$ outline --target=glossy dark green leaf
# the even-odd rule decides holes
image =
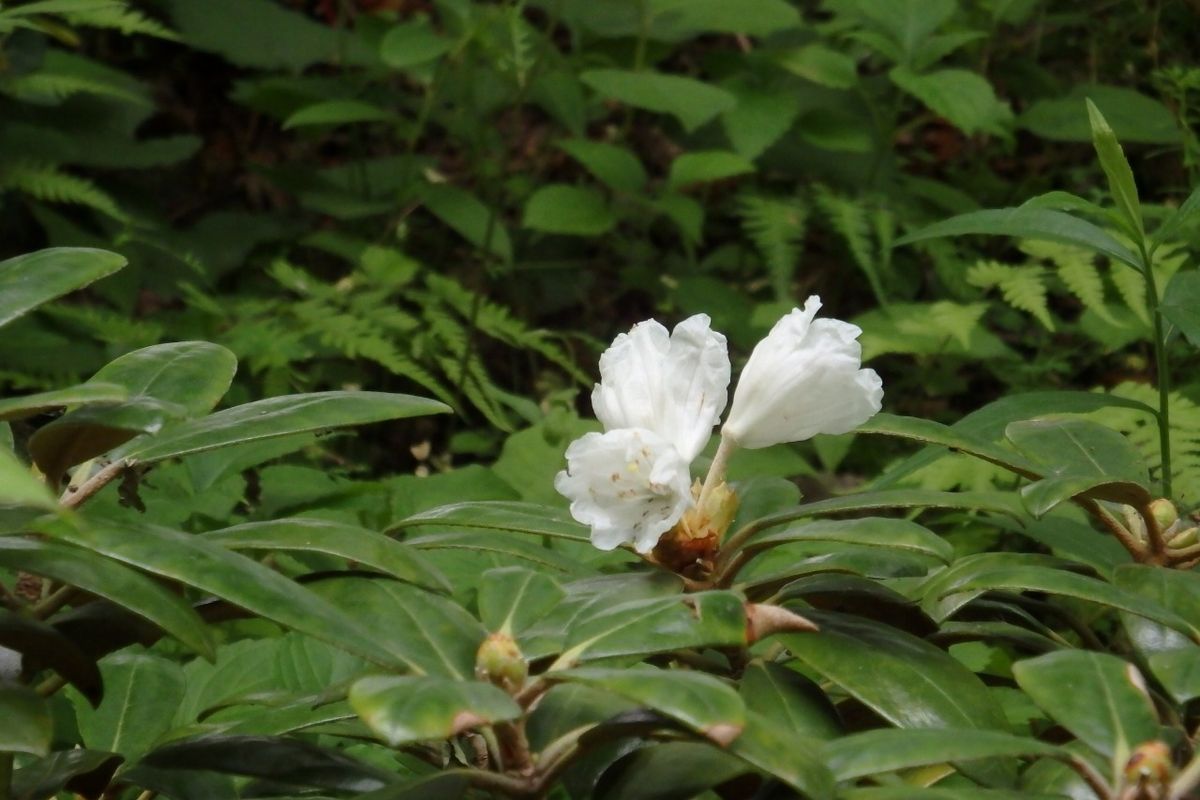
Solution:
[[[1064,751],[1054,745],[996,730],[961,729],[924,729],[920,730],[882,729],[853,734],[827,742],[822,749],[826,763],[839,781],[843,781],[922,766],[998,757],[1061,757]]]
[[[566,510],[529,503],[504,501],[482,501],[457,503],[439,507],[413,515],[390,526],[389,533],[415,527],[447,527],[457,530],[480,530],[560,538],[582,542],[589,542],[589,529],[571,518]]]
[[[347,617],[360,622],[373,632],[375,645],[414,672],[465,680],[473,676],[476,651],[487,633],[475,618],[449,600],[408,585],[387,579],[338,578],[311,584],[311,590],[334,605]]]
[[[125,388],[114,383],[90,382],[67,388],[0,400],[0,420],[12,421],[22,419],[52,410],[65,407],[93,403],[116,403],[127,399],[129,393]]]
[[[1194,646],[1154,653],[1149,656],[1148,661],[1149,668],[1175,701],[1182,704],[1200,697],[1200,646]]]
[[[1130,231],[1139,238],[1144,236],[1143,221],[1136,183],[1128,161],[1114,132],[1101,112],[1091,100],[1087,98],[1086,105],[1092,133],[1092,140],[1102,168],[1107,178],[1110,194]]]
[[[770,718],[748,711],[746,726],[742,733],[728,748],[730,753],[801,792],[808,800],[828,800],[833,797],[834,777],[820,757],[820,741],[795,736],[793,732],[779,726]]]
[[[486,571],[481,577],[478,588],[478,606],[482,622],[489,631],[517,635],[541,618],[563,599],[565,593],[560,584],[546,574],[521,567],[504,567]]]
[[[683,800],[705,796],[707,790],[733,779],[751,769],[743,760],[699,742],[675,741],[655,744],[637,749],[613,763],[605,772],[598,786],[594,800]]]
[[[1007,492],[985,492],[977,491],[947,492],[918,489],[894,489],[890,490],[865,492],[808,503],[764,517],[745,527],[757,531],[808,517],[848,512],[865,512],[889,509],[951,509],[1000,513],[1020,518],[1024,514],[1019,502]]]
[[[35,755],[44,755],[49,752],[53,731],[52,717],[45,701],[29,688],[13,683],[0,683],[0,719],[4,720],[0,728],[0,753],[25,753]]]
[[[1113,655],[1079,650],[1061,650],[1014,664],[1013,672],[1019,685],[1043,711],[1085,743],[1119,764],[1124,763],[1133,747],[1158,737],[1159,725],[1156,713],[1142,677],[1134,666]]]
[[[943,446],[953,451],[962,452],[1001,466],[1025,477],[1040,475],[1038,467],[1019,454],[987,440],[949,426],[925,419],[879,413],[855,430],[859,433],[874,433],[910,439],[927,444]]]
[[[1200,217],[1200,186],[1197,186],[1188,196],[1163,222],[1159,228],[1154,232],[1151,238],[1153,242],[1160,243],[1172,241],[1183,231]]]
[[[90,750],[118,753],[131,763],[149,750],[163,734],[172,727],[175,710],[184,693],[184,675],[178,664],[159,657],[141,653],[123,652],[106,657],[99,666],[104,679],[105,694],[103,701],[94,709],[81,702],[74,702],[76,717],[84,744]]]
[[[1195,623],[1152,601],[1108,583],[1057,567],[1034,564],[1006,563],[1016,560],[1007,558],[1008,554],[986,554],[963,560],[930,581],[926,588],[926,599],[933,600],[957,593],[999,590],[1044,592],[1096,603],[1153,620],[1200,641],[1200,634]]]
[[[148,755],[142,763],[161,768],[209,771],[274,780],[289,784],[358,793],[374,791],[396,782],[392,773],[353,758],[340,751],[298,740],[278,737],[206,735],[163,745]]]
[[[449,408],[440,402],[407,395],[372,392],[333,391],[270,398],[230,408],[202,418],[174,425],[159,435],[140,440],[123,454],[139,462],[148,463],[246,442],[285,436],[297,433],[449,412]]]
[[[441,590],[449,590],[449,584],[441,572],[412,548],[369,529],[319,519],[298,517],[244,524],[205,533],[204,538],[234,550],[264,550],[326,553],[358,563],[415,584]]]
[[[365,794],[358,796],[357,800],[434,800],[457,800],[465,794],[470,784],[470,776],[466,770],[446,770],[426,777],[405,781]]]
[[[30,456],[52,484],[56,484],[67,469],[111,450],[144,433],[157,433],[173,419],[181,419],[185,412],[182,406],[143,396],[108,405],[88,405],[68,413],[39,428],[28,442]]]
[[[701,672],[677,670],[661,670],[645,667],[622,669],[582,668],[550,673],[553,679],[579,683],[605,690],[676,720],[720,745],[726,746],[739,735],[745,726],[745,706],[737,692],[726,683],[715,677]]]
[[[115,253],[89,248],[50,248],[0,262],[0,326],[5,325],[40,305],[68,293],[84,287],[97,280],[117,271],[127,264],[125,257]]]
[[[1116,431],[1089,420],[1064,417],[1050,417],[1010,423],[1005,430],[1005,436],[1028,457],[1049,469],[1053,474],[1063,476],[1100,477],[1134,483],[1146,483],[1147,469],[1138,451],[1126,437]]]
[[[105,365],[91,377],[88,383],[109,383],[125,387],[131,397],[145,396],[186,408],[188,417],[201,416],[215,407],[228,390],[237,368],[236,356],[226,348],[206,341],[184,341],[153,345],[123,355]]]
[[[841,735],[842,727],[836,709],[828,698],[812,680],[778,663],[751,663],[743,674],[739,689],[748,710],[770,719],[780,729],[798,736],[824,740],[832,739]]]
[[[581,660],[591,660],[615,656],[642,655],[693,647],[741,647],[747,643],[746,614],[742,598],[734,592],[709,591],[680,596],[608,603],[594,613],[576,621],[568,632],[561,661],[568,664]]]
[[[368,726],[392,746],[413,742],[445,739],[467,730],[520,717],[521,709],[507,693],[491,684],[474,681],[415,676],[371,676],[358,681],[350,689],[350,705]]]
[[[1200,347],[1200,271],[1190,270],[1175,273],[1167,285],[1160,307],[1163,316],[1183,334],[1194,347]]]
[[[765,550],[782,545],[799,542],[823,542],[895,549],[923,555],[947,564],[953,559],[953,547],[944,539],[918,524],[904,519],[875,517],[850,520],[818,520],[791,526],[753,538],[741,549],[745,556],[751,557]]]
[[[822,628],[819,632],[786,635],[779,638],[798,660],[826,680],[830,681],[892,723],[903,728],[950,728],[1005,729],[1006,725],[999,708],[983,683],[960,663],[935,646],[892,627],[861,618],[813,611],[807,614]]]
[[[1100,253],[1140,271],[1141,262],[1138,256],[1099,227],[1079,218],[1051,209],[1018,207],[977,211],[954,217],[931,225],[897,240],[897,246],[929,239],[974,234],[1007,236],[1049,241],[1083,247]]]
[[[838,794],[841,800],[1061,800],[1065,795],[1034,793],[1024,790],[986,789],[976,786],[942,787],[944,786],[918,787],[905,783],[897,786],[867,787],[857,787],[844,790]],[[1087,800],[1091,800],[1092,794],[1087,794]],[[1084,790],[1090,792],[1085,784]]]
[[[76,748],[54,752],[17,770],[12,783],[13,800],[44,800],[65,789],[87,798],[97,798],[108,786],[113,775],[122,762],[122,758],[118,755]]]
[[[1100,476],[1061,475],[1045,478],[1021,487],[1020,495],[1029,513],[1039,519],[1062,503],[1074,498],[1102,500],[1130,505],[1137,507],[1150,502],[1153,496],[1142,484],[1125,481],[1116,481]]]
[[[492,554],[529,563],[538,569],[554,570],[567,576],[581,574],[583,566],[576,560],[558,550],[547,548],[535,540],[514,536],[497,535],[491,532],[466,530],[458,531],[430,532],[406,537],[404,543],[419,551],[461,551],[483,554]]]
[[[347,616],[300,585],[259,563],[199,537],[151,525],[123,525],[119,530],[97,525],[86,529],[58,526],[53,531],[54,536],[148,572],[168,578],[210,593],[252,613],[338,646],[382,665],[392,665],[396,663],[377,643],[377,638],[366,625]]]
[[[202,655],[211,656],[213,649],[211,634],[196,612],[179,597],[144,575],[110,559],[82,549],[53,541],[4,536],[0,541],[0,566],[15,570],[23,570],[66,583],[112,601],[156,625]]]
[[[86,655],[71,641],[51,626],[36,619],[0,609],[0,645],[22,654],[26,666],[38,670],[51,668],[76,688],[93,706],[99,703],[104,691],[100,673],[94,661]]]

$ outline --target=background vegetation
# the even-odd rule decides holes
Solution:
[[[29,0],[0,4],[0,261],[45,286],[32,302],[0,297],[0,434],[10,490],[0,497],[0,646],[60,655],[26,661],[18,684],[0,684],[0,705],[30,702],[34,745],[17,746],[12,796],[37,799],[67,788],[85,797],[451,797],[466,792],[608,798],[726,797],[987,797],[1170,797],[1170,775],[1196,767],[1200,589],[1187,557],[1149,559],[1106,533],[1096,498],[1062,490],[1032,512],[1013,491],[1026,480],[1079,475],[1012,422],[1053,414],[1113,433],[1098,446],[1113,476],[1145,488],[1099,500],[1171,498],[1187,523],[1200,494],[1200,381],[1195,380],[1197,215],[1176,212],[1200,177],[1200,6],[1189,0],[110,0]],[[672,643],[637,625],[519,717],[525,748],[566,759],[528,780],[502,732],[514,717],[494,696],[446,700],[498,725],[396,732],[415,712],[394,707],[398,686],[379,686],[382,723],[347,688],[373,665],[470,686],[480,639],[503,628],[538,673],[596,629],[613,597],[654,605],[683,589],[626,554],[593,554],[552,485],[568,442],[596,426],[586,404],[600,350],[635,321],[709,313],[739,363],[773,323],[811,293],[863,330],[864,359],[884,377],[886,411],[955,426],[920,429],[886,421],[875,431],[739,453],[730,470],[744,499],[737,527],[801,502],[906,491],[904,502],[829,500],[828,513],[922,507],[911,528],[792,537],[697,602],[773,603],[810,614],[824,629],[806,656],[795,632],[752,652],[744,630],[703,629]],[[1138,262],[1070,236],[996,229],[1015,238],[902,238],[950,216],[1027,202],[1089,218]],[[644,660],[697,680],[691,691],[769,719],[730,747],[705,726],[731,712],[715,700],[702,720],[684,700],[687,677],[647,699],[608,669]],[[32,510],[74,508],[70,492],[126,457],[138,463],[88,501],[85,525],[56,520],[30,534]],[[1123,200],[1084,100],[1090,98],[1125,148],[1136,215]],[[1112,694],[1117,724],[1057,707],[1065,686],[1085,705]],[[259,435],[233,412],[267,397],[281,422]],[[550,747],[579,725],[602,730],[577,761]],[[1126,763],[1147,739],[1165,747],[1148,776]],[[824,757],[780,761],[797,740],[834,742]],[[943,739],[886,739],[890,726],[954,729]],[[31,463],[63,504],[53,503],[17,458]],[[329,428],[369,423],[358,435],[319,436]],[[964,739],[964,726],[1013,739]]]

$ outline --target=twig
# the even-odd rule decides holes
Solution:
[[[116,478],[127,469],[131,468],[136,463],[131,459],[118,459],[103,468],[76,488],[68,487],[59,501],[62,507],[70,509],[76,508],[88,500]]]
[[[1100,522],[1122,545],[1137,561],[1143,562],[1149,552],[1146,545],[1131,534],[1126,528],[1095,500],[1080,498],[1076,500],[1080,506]]]
[[[1075,755],[1070,755],[1064,759],[1065,763],[1075,771],[1089,786],[1100,800],[1109,800],[1113,797],[1110,787],[1101,774],[1088,762],[1082,757]]]
[[[1185,800],[1194,788],[1200,785],[1200,753],[1197,753],[1192,759],[1179,773],[1172,784],[1170,793],[1167,800]]]

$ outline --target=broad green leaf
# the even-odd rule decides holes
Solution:
[[[68,750],[59,750],[24,766],[15,772],[12,783],[13,800],[43,800],[65,789],[73,791],[94,793],[108,786],[114,773],[124,760],[118,755],[77,748]]]
[[[630,194],[635,194],[641,191],[648,179],[646,172],[640,161],[630,150],[610,143],[577,138],[560,141],[558,146],[587,169],[595,177],[613,190]]]
[[[100,673],[94,661],[82,652],[78,646],[51,626],[36,619],[0,609],[0,645],[22,655],[26,663],[38,670],[50,668],[75,687],[93,705],[99,703],[104,691]]]
[[[966,432],[931,420],[880,413],[856,429],[856,433],[874,433],[910,439],[927,444],[938,445],[983,459],[1026,477],[1033,477],[1040,474],[1037,467],[1018,453]]]
[[[1044,208],[1017,207],[976,211],[954,217],[934,224],[900,238],[894,243],[899,246],[929,239],[975,234],[984,235],[998,235],[1049,241],[1078,246],[1100,253],[1140,271],[1142,262],[1137,255],[1096,225],[1063,212]]]
[[[944,728],[1005,729],[1006,725],[999,708],[983,683],[960,663],[940,649],[900,630],[863,618],[813,611],[806,613],[822,628],[817,633],[783,635],[780,639],[797,659],[822,678],[833,683],[893,724],[903,728]]]
[[[580,660],[591,660],[616,656],[643,655],[685,648],[710,647],[741,647],[747,643],[746,616],[742,598],[731,591],[708,591],[688,595],[620,602],[619,598],[574,623],[568,633],[560,661],[568,665]]]
[[[724,33],[763,37],[800,26],[802,19],[798,10],[784,0],[739,0],[738,4],[732,5],[722,0],[650,0],[646,8],[652,18],[650,35],[657,39],[676,41],[709,33]]]
[[[523,213],[522,226],[545,233],[585,236],[597,236],[609,230],[616,224],[616,219],[603,195],[591,188],[561,184],[549,184],[538,189],[527,201]]]
[[[7,448],[0,448],[0,534],[6,532],[4,521],[7,512],[24,508],[39,511],[55,511],[58,507],[57,501],[43,482],[37,479],[28,467],[23,464]]]
[[[1079,650],[1062,650],[1015,663],[1013,673],[1020,687],[1053,719],[1085,743],[1113,760],[1114,766],[1123,765],[1134,747],[1146,741],[1159,738],[1158,718],[1142,677],[1134,666],[1113,655]]]
[[[735,107],[737,102],[735,96],[724,90],[691,78],[647,71],[643,72],[614,69],[593,69],[580,73],[580,79],[602,96],[622,102],[639,109],[670,114],[678,119],[686,131],[691,132],[718,115]]]
[[[1148,479],[1148,471],[1136,447],[1121,433],[1089,420],[1074,418],[1049,417],[1010,423],[1005,430],[1005,435],[1024,455],[1048,469],[1053,476],[1094,477],[1137,484],[1145,483]]]
[[[594,800],[661,800],[667,798],[709,797],[712,793],[706,791],[735,778],[751,770],[745,761],[701,742],[683,741],[672,741],[641,747],[622,757],[606,769]]]
[[[465,680],[473,676],[476,653],[487,632],[470,614],[452,602],[409,585],[390,580],[347,577],[320,581],[309,585],[311,589],[356,622],[360,621],[373,632],[376,645],[414,672]]]
[[[1064,97],[1034,101],[1017,120],[1019,126],[1043,138],[1060,141],[1088,142],[1092,140],[1092,132],[1084,100],[1092,100],[1102,112],[1121,141],[1151,144],[1177,144],[1181,139],[1179,127],[1172,112],[1163,102],[1126,87],[1091,84],[1076,84]]]
[[[743,674],[739,689],[748,710],[770,719],[778,728],[795,736],[824,740],[834,739],[842,734],[841,723],[834,705],[814,682],[792,669],[770,662],[750,664]]]
[[[823,753],[826,763],[840,782],[873,775],[924,766],[994,757],[1062,756],[1064,751],[1054,745],[996,730],[961,729],[927,729],[921,730],[881,729],[848,735],[825,743]]]
[[[1183,704],[1200,697],[1200,647],[1195,645],[1175,650],[1153,653],[1149,656],[1148,661],[1150,669],[1177,703]]]
[[[739,736],[745,725],[745,706],[737,692],[726,683],[715,677],[701,672],[643,667],[622,669],[581,668],[550,673],[555,680],[581,683],[607,691],[673,718],[721,746],[726,746]]]
[[[1194,571],[1183,571],[1139,564],[1125,564],[1116,568],[1113,574],[1113,581],[1118,587],[1160,607],[1170,610],[1183,619],[1190,621],[1200,620],[1200,590]],[[1179,651],[1195,651],[1197,636],[1139,616],[1124,614],[1122,620],[1124,629],[1130,641],[1143,658],[1153,658],[1155,654]]]
[[[151,525],[126,523],[119,529],[96,525],[82,531],[61,524],[48,531],[55,537],[140,569],[199,589],[279,624],[338,646],[381,665],[392,666],[397,662],[378,645],[378,637],[364,624],[345,615],[307,589],[269,568],[200,537]]]
[[[422,190],[421,197],[427,210],[473,245],[509,264],[513,258],[511,238],[500,214],[485,204],[473,194],[461,188],[449,185],[430,185]]]
[[[917,74],[904,67],[895,67],[888,75],[899,88],[918,99],[931,110],[951,123],[968,135],[983,132],[1001,136],[1008,136],[1013,114],[1007,103],[1000,100],[989,82],[983,76],[967,70],[952,68]]]
[[[0,683],[0,718],[5,721],[0,727],[0,754],[23,753],[43,756],[49,752],[53,731],[51,714],[43,699],[29,688],[13,683]]]
[[[440,800],[459,800],[470,788],[470,773],[466,770],[444,770],[428,776],[401,782],[367,794],[359,795],[357,800],[429,800],[433,798]]]
[[[954,594],[999,590],[1043,592],[1092,602],[1159,622],[1200,642],[1200,633],[1192,622],[1161,605],[1112,584],[1069,571],[1061,566],[1044,566],[1032,563],[1015,563],[1014,554],[992,553],[962,559],[950,568],[932,578],[925,588],[927,600],[936,600]]]
[[[68,468],[110,451],[144,433],[157,434],[171,419],[182,419],[186,410],[180,405],[142,396],[111,405],[88,405],[66,414],[39,428],[29,440],[28,447],[31,457],[52,485],[57,485]]]
[[[735,153],[716,150],[682,154],[672,161],[667,180],[668,187],[675,188],[692,184],[712,182],[752,172],[755,168],[752,162]]]
[[[104,698],[96,709],[77,698],[72,698],[75,714],[84,744],[88,749],[119,753],[131,764],[147,752],[163,734],[172,727],[175,710],[184,693],[184,673],[176,663],[156,656],[125,651],[107,657],[99,664],[105,687]]]
[[[284,130],[301,127],[316,126],[334,126],[364,122],[391,122],[397,118],[392,112],[373,104],[357,100],[327,100],[304,106],[290,115],[281,125]]]
[[[184,407],[189,417],[200,416],[210,411],[228,391],[237,368],[237,357],[227,348],[206,341],[182,341],[155,345],[126,353],[102,367],[89,379],[88,383],[110,383],[125,387],[131,398],[143,396]]]
[[[1126,156],[1114,132],[1100,111],[1091,99],[1086,99],[1086,106],[1092,133],[1093,144],[1108,181],[1110,194],[1130,230],[1139,239],[1145,235],[1141,209],[1135,180]]]
[[[1020,495],[1032,517],[1039,518],[1066,500],[1078,497],[1103,500],[1135,506],[1151,502],[1152,497],[1148,490],[1140,484],[1127,481],[1116,481],[1100,476],[1082,476],[1069,474],[1061,476],[1052,476],[1021,487]]]
[[[891,786],[856,787],[843,790],[838,794],[839,800],[1063,800],[1064,796],[1082,800],[1092,800],[1093,795],[1088,787],[1079,780],[1079,784],[1086,795],[1035,793],[1027,790],[985,789],[975,785],[970,785],[918,787],[907,783]],[[1071,776],[1078,777],[1069,767],[1061,766]],[[1043,761],[1034,767],[1044,763],[1059,767],[1057,762]]]
[[[205,538],[234,550],[306,551],[330,554],[376,569],[402,580],[438,590],[450,590],[449,584],[437,569],[411,547],[369,529],[319,519],[298,517],[249,523],[204,533]]]
[[[49,248],[0,262],[0,328],[41,305],[68,293],[82,288],[97,280],[118,271],[127,264],[125,257],[115,253],[89,248]]]
[[[521,709],[507,693],[490,684],[474,681],[412,676],[373,676],[357,681],[350,689],[350,704],[368,726],[392,746],[421,741],[442,740],[477,727],[514,719],[521,715]]]
[[[393,26],[384,36],[380,44],[380,55],[386,65],[395,69],[405,69],[430,62],[444,54],[452,47],[453,43],[450,39],[440,36],[435,32],[427,19],[419,18]]]
[[[325,747],[295,739],[266,736],[228,736],[217,734],[170,742],[150,753],[142,763],[147,766],[213,772],[254,777],[301,786],[308,786],[355,794],[377,790],[395,782],[395,774],[355,759],[338,749]]]
[[[68,584],[112,601],[156,625],[202,655],[211,657],[213,646],[210,632],[195,611],[179,597],[138,572],[94,553],[53,541],[0,536],[0,565],[11,570],[23,570]]]
[[[953,560],[953,547],[944,539],[919,524],[900,518],[866,517],[861,519],[841,520],[816,520],[792,526],[753,538],[740,551],[748,558],[773,547],[798,542],[829,542],[895,549],[926,555],[946,564]]]
[[[544,573],[520,567],[505,567],[489,570],[482,575],[479,583],[477,604],[483,624],[490,632],[502,632],[516,637],[532,624],[541,618],[565,597],[564,590],[555,580]]]
[[[1200,270],[1178,271],[1169,281],[1159,308],[1163,316],[1186,337],[1193,347],[1200,347]]]
[[[590,541],[588,528],[578,523],[563,509],[529,503],[505,501],[469,501],[441,506],[413,515],[393,524],[385,531],[390,534],[413,527],[448,527],[455,530],[478,530],[521,534],[539,537],[559,538],[584,543]]]
[[[822,86],[834,89],[850,89],[857,83],[857,65],[851,57],[819,43],[815,43],[781,52],[776,59],[780,66],[792,73]]]
[[[405,543],[416,549],[424,551],[459,551],[500,556],[506,561],[514,559],[529,562],[539,568],[548,568],[567,575],[578,575],[584,572],[580,563],[569,555],[546,547],[539,543],[515,537],[506,537],[480,531],[453,531],[449,532],[432,532],[406,538]]]
[[[812,502],[761,518],[744,527],[739,533],[763,530],[807,517],[849,512],[864,512],[888,509],[955,509],[992,512],[1020,517],[1022,512],[1018,502],[1007,493],[995,492],[945,492],[917,489],[897,489],[861,493]]]
[[[127,399],[129,393],[124,387],[111,383],[90,382],[67,388],[0,400],[0,421],[12,421],[19,420],[59,408],[92,403],[117,403]]]
[[[746,726],[742,733],[728,748],[729,752],[764,772],[798,790],[809,800],[829,800],[833,797],[834,777],[819,757],[819,741],[796,736],[792,731],[780,727],[770,718],[748,711]]]
[[[124,456],[142,463],[148,463],[246,442],[275,438],[297,433],[447,412],[449,408],[440,402],[407,395],[360,391],[331,391],[269,398],[223,410],[206,417],[174,425],[159,435],[141,440],[124,452]]]
[[[721,122],[726,137],[735,152],[741,156],[752,161],[785,136],[792,126],[801,110],[801,100],[789,86],[763,86],[753,82],[735,80],[723,85],[737,96],[737,106],[721,115]]]

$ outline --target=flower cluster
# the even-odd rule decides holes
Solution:
[[[671,332],[651,319],[618,336],[600,359],[601,380],[592,394],[593,409],[605,432],[587,434],[567,447],[567,469],[557,475],[555,488],[570,500],[573,518],[591,527],[592,543],[605,550],[629,543],[640,553],[649,553],[664,535],[720,485],[726,460],[735,447],[756,448],[808,439],[818,434],[840,434],[854,429],[880,410],[883,391],[879,375],[861,366],[860,328],[840,320],[814,318],[822,304],[816,295],[781,319],[753,351],[736,387],[730,412],[721,430],[722,443],[701,493],[693,491],[690,465],[705,447],[726,406],[731,372],[725,337],[710,329],[710,319],[701,313],[682,322]]]

